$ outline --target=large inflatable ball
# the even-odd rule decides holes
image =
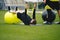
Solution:
[[[48,10],[44,10],[44,12],[42,14],[42,18],[44,21],[53,22],[54,21],[56,17],[56,13],[52,10],[50,9],[46,9]]]
[[[4,19],[5,23],[10,23],[8,24],[16,23],[20,23],[21,21],[21,20],[17,18],[17,14],[12,12],[6,12],[4,16]]]

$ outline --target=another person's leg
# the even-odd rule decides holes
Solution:
[[[59,22],[58,20],[57,24],[60,24],[60,2],[57,2],[56,5],[56,9],[58,13],[59,18]]]
[[[36,24],[36,18],[35,13],[36,15],[36,9],[37,3],[34,3],[34,8],[33,12],[32,19],[30,23],[31,24]],[[28,7],[29,9],[29,5],[26,1],[25,6],[25,15],[27,12]]]
[[[26,1],[25,6],[25,13],[27,13],[27,10],[29,7],[28,3]]]
[[[30,23],[32,24],[36,24],[36,9],[37,3],[34,3],[34,8],[32,17],[33,17]]]
[[[58,10],[59,22],[56,23],[59,24],[60,24],[60,10]]]

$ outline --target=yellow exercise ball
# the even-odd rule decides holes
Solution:
[[[21,21],[21,20],[17,18],[17,14],[12,12],[6,12],[4,16],[4,19],[5,23],[14,24],[12,23],[16,24],[14,23],[20,23]]]

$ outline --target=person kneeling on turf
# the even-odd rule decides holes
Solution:
[[[45,4],[45,5],[49,5],[52,9],[56,9],[58,13],[59,18],[59,22],[56,23],[59,24],[60,24],[60,1],[58,0],[43,0]]]

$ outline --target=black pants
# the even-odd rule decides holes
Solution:
[[[60,5],[59,1],[55,2],[53,2],[49,0],[47,0],[45,5],[49,5],[52,9],[60,10]]]
[[[24,13],[26,12],[21,13],[19,12],[18,11],[17,16],[25,25],[29,25],[31,20],[33,20],[29,17],[31,16],[29,16],[26,14]]]

